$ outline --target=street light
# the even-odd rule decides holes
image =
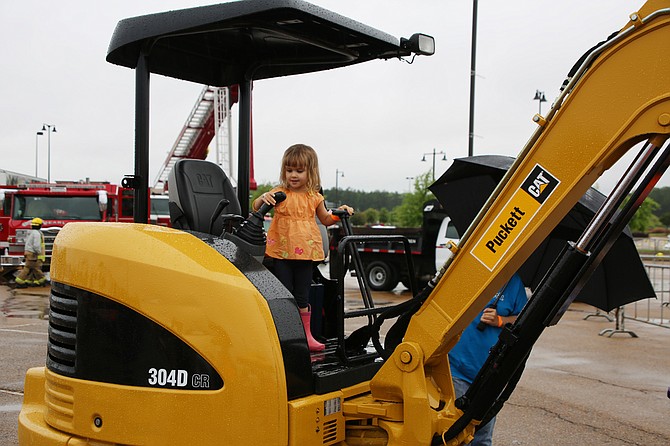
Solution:
[[[541,108],[542,102],[547,102],[546,98],[545,97],[545,93],[538,90],[536,90],[535,97],[534,96],[533,100],[538,100],[539,102],[539,110],[538,114],[542,115],[541,114]]]
[[[340,171],[338,170],[340,169],[336,169],[336,175],[335,194],[335,201],[339,206],[338,187],[338,182],[340,177],[344,177],[344,172]]]
[[[42,132],[43,131],[47,131],[48,141],[48,183],[51,183],[50,168],[51,168],[50,157],[50,137],[51,133],[55,133],[56,131],[55,125],[51,124],[43,124]]]
[[[443,155],[442,161],[447,161],[446,155],[447,154],[443,151],[436,152],[436,149],[433,149],[432,152],[428,152],[423,154],[423,157],[421,161],[425,162],[426,160],[426,155],[432,155],[432,179],[434,182],[435,178],[435,159],[436,155]]]
[[[36,134],[36,147],[35,166],[35,176],[37,179],[38,175],[38,137],[43,135],[43,132],[41,131],[37,131]]]
[[[411,193],[412,187],[412,180],[416,179],[414,178],[416,177],[406,177],[406,178],[408,181],[408,193]]]
[[[474,152],[474,119],[475,97],[476,62],[477,30],[478,4],[478,0],[473,0],[472,26],[471,35],[471,51],[470,86],[469,118],[469,135],[468,156],[473,156]]]

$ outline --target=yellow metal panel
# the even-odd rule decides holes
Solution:
[[[57,239],[51,280],[87,290],[119,302],[144,315],[178,336],[208,361],[223,378],[223,389],[211,391],[192,391],[123,386],[79,381],[47,372],[47,385],[52,403],[47,415],[48,422],[61,429],[103,441],[113,439],[125,444],[243,444],[254,438],[263,438],[266,444],[286,444],[288,437],[288,416],[284,367],[277,333],[266,301],[257,290],[228,260],[202,241],[187,233],[157,226],[147,225],[73,223],[64,227]],[[97,427],[94,422],[95,417],[102,418],[102,427]],[[74,409],[69,416],[71,398]]]
[[[18,437],[20,445],[61,446],[67,446],[71,436],[50,428],[46,423],[44,417],[45,413],[44,396],[45,377],[44,376],[45,368],[32,368],[27,371],[24,386],[24,399],[18,422]]]
[[[345,434],[345,426],[342,408],[343,395],[340,391],[321,395],[314,395],[289,402],[289,444],[297,446],[317,445],[330,445],[344,440]]]

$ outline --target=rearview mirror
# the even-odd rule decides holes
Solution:
[[[103,190],[99,190],[98,192],[97,190],[98,200],[99,210],[101,213],[106,211],[107,209],[108,201],[108,197],[107,192]]]
[[[403,38],[400,39],[400,43],[401,47],[410,51],[418,55],[433,55],[435,51],[435,43],[434,38],[425,34],[415,33],[409,39]]]

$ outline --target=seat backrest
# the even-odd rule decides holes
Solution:
[[[182,159],[175,163],[168,177],[170,218],[172,227],[220,235],[223,233],[224,225],[223,220],[218,215],[210,232],[210,225],[213,215],[222,199],[229,200],[229,204],[222,210],[221,215],[233,214],[238,216],[242,211],[234,188],[230,180],[218,164],[203,160]]]

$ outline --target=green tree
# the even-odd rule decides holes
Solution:
[[[324,195],[329,205],[337,207],[335,200],[342,204],[346,204],[353,207],[359,212],[365,209],[372,208],[379,210],[383,208],[392,209],[401,204],[404,195],[397,192],[389,192],[376,190],[371,192],[349,189],[338,189],[336,194],[334,189],[324,189]]]
[[[379,222],[379,211],[373,208],[369,208],[364,211],[365,220],[367,224],[375,224]]]
[[[381,208],[379,211],[379,223],[384,224],[386,224],[390,222],[391,216],[389,210],[386,208]]]
[[[660,221],[659,219],[653,212],[661,206],[654,200],[648,197],[638,209],[629,222],[630,229],[634,232],[643,232],[655,226],[659,226]]]
[[[406,194],[401,205],[393,210],[394,220],[398,225],[405,227],[420,227],[423,222],[423,206],[426,201],[436,198],[427,188],[432,182],[432,172],[430,171],[416,177],[414,181],[414,189],[413,193]]]
[[[665,212],[667,213],[662,214],[660,218],[661,223],[665,226],[667,227],[670,226],[670,212]]]
[[[670,213],[670,187],[665,187],[655,188],[650,192],[649,197],[655,201],[661,206],[654,210],[654,214],[658,216],[662,216],[663,214]]]
[[[354,226],[361,226],[365,225],[366,222],[364,214],[360,212],[355,212],[350,218],[350,223]]]

